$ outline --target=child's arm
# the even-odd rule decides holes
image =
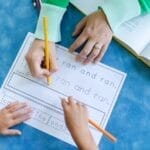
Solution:
[[[59,40],[61,39],[60,32],[60,24],[63,16],[66,10],[66,8],[69,2],[69,0],[42,0],[40,15],[38,21],[35,33],[35,36],[36,38],[28,52],[26,56],[26,59],[29,66],[31,72],[34,77],[46,77],[53,73],[57,71],[58,67],[56,62],[55,49],[55,42],[61,41]],[[42,64],[44,57],[44,52],[43,54],[44,48],[44,43],[43,38],[44,40],[43,33],[42,20],[43,16],[46,16],[48,19],[48,33],[50,49],[51,54],[50,57],[51,60],[49,61],[51,62],[50,67],[51,67],[50,70],[46,70],[43,66],[42,68]]]
[[[30,107],[25,103],[19,102],[15,102],[13,103],[12,103],[8,105],[4,108],[0,110],[0,134],[3,135],[19,135],[22,133],[18,130],[14,129],[8,129],[11,127],[16,125],[29,119],[30,119],[30,116],[32,111]]]
[[[60,33],[60,24],[63,16],[66,10],[66,8],[69,2],[69,0],[42,0],[41,9],[37,25],[35,33],[35,37],[38,39],[44,39],[43,36],[42,24],[42,20],[43,16],[47,16],[49,23],[49,41],[57,42],[60,41],[61,38]]]
[[[95,142],[92,136],[88,126],[88,113],[86,107],[78,103],[75,103],[72,97],[69,97],[67,100],[63,99],[62,100],[62,105],[64,112],[66,124],[72,136],[72,137],[80,150],[97,150],[97,147]]]

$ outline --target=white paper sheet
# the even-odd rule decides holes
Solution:
[[[36,128],[53,136],[70,144],[75,145],[65,124],[64,121],[63,111],[62,110],[60,97],[73,96],[78,101],[82,102],[87,106],[89,113],[89,117],[105,128],[110,115],[122,86],[125,79],[126,74],[114,69],[100,63],[96,65],[92,65],[84,66],[74,61],[75,56],[69,53],[66,48],[57,45],[57,59],[59,66],[59,71],[52,76],[52,83],[49,87],[44,79],[43,81],[31,77],[29,70],[24,57],[30,46],[34,38],[33,34],[29,33],[26,38],[6,78],[2,86],[2,90],[0,100],[0,106],[3,107],[11,102],[16,100],[25,101],[29,103],[33,109],[33,114],[32,118],[28,121],[26,123]],[[95,139],[96,143],[98,143],[102,135],[97,130],[92,127],[89,127]]]
[[[142,15],[134,18],[124,23],[116,30],[115,37],[127,44],[130,48],[134,50],[136,54],[140,55],[144,49],[148,44],[150,41],[150,14],[145,14],[147,15]]]

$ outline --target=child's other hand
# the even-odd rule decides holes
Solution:
[[[19,135],[22,133],[18,130],[14,129],[8,129],[11,127],[18,124],[23,122],[31,118],[31,116],[30,116],[32,111],[31,109],[26,103],[22,102],[14,102],[8,105],[4,108],[0,110],[0,134],[3,135]]]
[[[97,149],[96,145],[92,136],[89,129],[88,124],[88,113],[86,107],[78,103],[75,103],[75,102],[72,97],[69,97],[67,100],[63,99],[62,100],[62,105],[64,112],[66,124],[74,140],[78,146],[79,149],[86,150],[93,150]]]
[[[50,53],[50,65],[51,69],[49,70],[45,69],[44,64],[44,41],[42,40],[35,39],[33,43],[26,56],[26,59],[31,72],[32,76],[40,78],[47,77],[58,70],[57,66],[55,52],[55,43],[51,42],[49,42],[50,48],[51,46]]]

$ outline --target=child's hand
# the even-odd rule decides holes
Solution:
[[[57,71],[58,68],[57,67],[55,52],[55,43],[51,42],[49,42],[50,46],[51,46],[50,53],[50,65],[51,69],[49,70],[45,69],[44,64],[44,41],[42,40],[35,39],[33,43],[26,56],[26,59],[32,75],[35,77],[44,78],[42,77],[47,77],[51,74]]]
[[[78,145],[79,149],[86,150],[93,150],[97,149],[96,145],[92,136],[89,129],[88,124],[88,113],[86,107],[78,103],[75,103],[72,97],[69,97],[68,100],[62,99],[62,106],[64,110],[64,112],[66,124],[73,138],[77,145]]]
[[[8,129],[11,127],[20,123],[29,119],[30,119],[31,111],[32,111],[31,108],[28,107],[26,103],[19,102],[16,102],[12,103],[8,105],[4,108],[0,110],[0,134],[5,135],[19,135],[22,133],[18,130],[12,129]]]

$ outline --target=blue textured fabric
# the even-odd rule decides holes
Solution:
[[[103,63],[128,73],[126,81],[110,118],[107,126],[107,130],[112,132],[118,139],[118,142],[114,144],[103,138],[99,146],[102,150],[146,150],[150,149],[149,139],[150,139],[150,95],[150,69],[140,61],[133,56],[126,50],[116,42],[112,41],[105,56],[102,61]],[[9,1],[0,0],[0,66],[0,86],[4,79],[7,74],[10,67],[13,62],[18,51],[28,31],[32,32],[35,30],[38,14],[36,10],[32,6],[31,0],[26,0],[18,2],[18,0],[7,0]],[[0,150],[66,150],[72,150],[77,149],[51,136],[44,133],[25,124],[22,124],[14,127],[21,130],[23,134],[18,137],[4,137],[0,136]],[[78,12],[73,6],[69,6],[62,23],[62,40],[61,44],[67,47],[71,44],[74,39],[70,36],[76,24],[83,16],[80,12]]]

